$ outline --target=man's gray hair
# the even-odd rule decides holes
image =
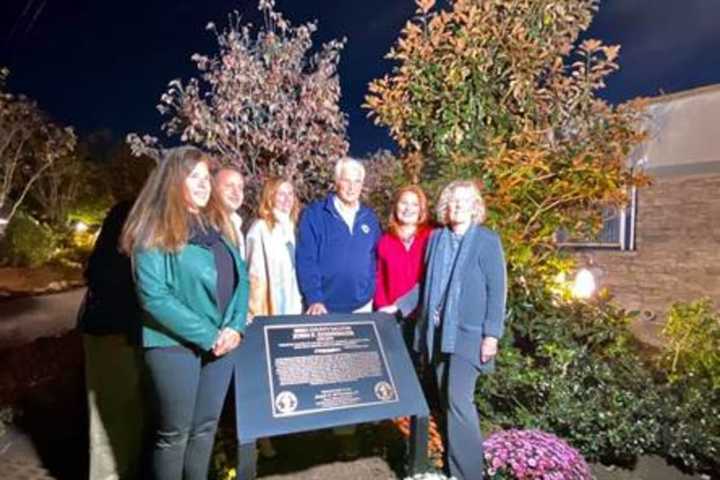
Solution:
[[[363,164],[360,160],[355,159],[351,157],[341,157],[337,162],[335,166],[334,175],[335,180],[339,179],[344,169],[352,169],[360,171],[364,180],[366,173],[365,168]]]

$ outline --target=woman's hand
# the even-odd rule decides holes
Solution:
[[[242,338],[241,334],[232,328],[225,328],[219,333],[212,350],[212,352],[217,358],[224,355],[238,347]]]
[[[484,337],[481,344],[481,348],[480,357],[481,363],[486,363],[491,360],[496,356],[498,349],[498,339],[494,337]]]

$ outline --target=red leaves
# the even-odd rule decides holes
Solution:
[[[348,145],[345,134],[347,120],[339,107],[340,91],[337,67],[344,41],[334,40],[323,45],[318,53],[312,54],[312,34],[318,28],[313,22],[294,27],[276,11],[272,0],[262,0],[258,6],[265,16],[265,26],[254,31],[250,25],[242,25],[238,11],[231,14],[228,26],[221,32],[213,25],[208,29],[216,35],[218,50],[213,54],[191,56],[202,76],[185,82],[173,81],[161,99],[159,110],[169,118],[162,127],[169,135],[178,135],[185,141],[201,145],[215,153],[225,162],[233,162],[245,171],[250,191],[245,197],[252,202],[259,187],[259,179],[274,175],[283,175],[293,179],[301,195],[307,198],[327,188],[327,175],[335,159],[346,154]]]

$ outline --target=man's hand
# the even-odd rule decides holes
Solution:
[[[498,339],[494,337],[484,337],[481,344],[481,348],[480,357],[481,363],[486,363],[491,360],[496,356],[498,349]]]
[[[394,315],[398,312],[398,307],[394,304],[392,304],[379,308],[380,313],[381,312],[386,313]]]
[[[328,313],[327,309],[326,308],[323,303],[320,302],[310,305],[306,312],[306,314],[311,315],[323,315]]]
[[[238,347],[242,338],[239,332],[231,328],[226,328],[221,331],[216,340],[212,350],[213,354],[217,357],[222,356]]]

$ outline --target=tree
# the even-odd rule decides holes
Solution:
[[[332,41],[323,45],[317,53],[311,55],[313,33],[317,28],[315,22],[293,27],[274,7],[274,0],[259,0],[259,10],[264,14],[264,26],[254,33],[250,25],[243,25],[238,11],[231,13],[228,27],[220,32],[212,22],[207,27],[217,38],[218,52],[211,56],[195,54],[191,57],[201,75],[184,83],[179,80],[172,80],[158,107],[161,113],[170,118],[161,126],[168,135],[178,135],[182,141],[197,144],[216,154],[221,160],[237,164],[246,174],[249,191],[246,199],[254,200],[263,181],[268,175],[282,175],[293,179],[302,197],[309,198],[326,188],[332,178],[332,161],[346,154],[348,146],[345,136],[346,119],[339,107],[340,91],[337,66],[344,41]],[[129,140],[137,152],[146,152],[158,146],[155,138],[130,135]]]
[[[72,128],[59,126],[50,121],[46,114],[40,110],[36,103],[22,95],[14,95],[7,92],[5,82],[9,73],[8,69],[0,69],[0,211],[3,223],[8,223],[15,214],[33,185],[53,164],[57,159],[70,154],[74,149],[76,138]]]
[[[114,201],[129,200],[134,200],[141,190],[145,182],[156,165],[156,161],[151,156],[145,155],[135,155],[127,144],[121,143],[110,149],[109,154],[109,158],[104,166],[103,171],[106,173],[104,183],[105,187],[112,195]]]
[[[577,42],[581,32],[588,28],[600,2],[596,0],[450,0],[447,10],[435,9],[435,0],[416,0],[418,15],[404,26],[399,40],[388,56],[397,62],[391,74],[371,82],[365,104],[377,124],[386,126],[402,151],[400,162],[408,177],[433,192],[454,178],[476,179],[481,185],[488,209],[487,224],[502,235],[508,263],[509,294],[507,311],[508,327],[498,354],[498,374],[481,377],[476,397],[482,417],[496,427],[542,428],[567,438],[589,459],[631,459],[641,453],[657,451],[660,427],[653,411],[662,397],[634,347],[627,326],[630,316],[600,295],[588,301],[572,302],[566,288],[556,282],[556,274],[569,268],[573,261],[555,246],[555,234],[562,229],[572,234],[599,227],[599,208],[624,202],[629,187],[646,183],[648,179],[629,162],[631,150],[644,139],[644,102],[640,100],[613,107],[598,97],[608,75],[618,69],[619,46],[606,46],[594,39]]]
[[[28,197],[34,207],[43,213],[43,217],[48,220],[50,224],[56,227],[62,227],[66,225],[70,211],[84,191],[88,189],[88,183],[93,176],[93,167],[83,153],[84,149],[82,143],[76,150],[55,160],[37,180],[28,193]]]
[[[406,176],[399,161],[391,151],[384,149],[379,149],[366,157],[364,163],[367,174],[364,184],[365,194],[369,203],[374,209],[382,221],[386,219],[394,206],[392,203],[395,191],[400,187],[408,183]]]
[[[377,124],[386,126],[402,150],[402,164],[408,176],[434,190],[454,177],[479,178],[490,210],[488,224],[502,232],[516,282],[544,269],[555,255],[554,234],[561,228],[570,232],[599,227],[599,216],[591,215],[598,207],[625,202],[628,186],[645,184],[646,178],[627,161],[630,150],[643,139],[643,101],[633,101],[615,108],[596,96],[605,85],[605,78],[617,69],[618,46],[606,46],[597,40],[586,40],[576,46],[579,33],[588,28],[599,0],[453,0],[448,10],[434,10],[435,0],[417,0],[417,17],[406,24],[396,45],[387,56],[398,63],[391,74],[371,82],[365,104]]]

